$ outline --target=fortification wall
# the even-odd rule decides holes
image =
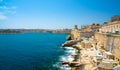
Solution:
[[[107,34],[99,33],[95,33],[95,36],[94,34],[97,44],[103,48],[104,49],[111,52],[115,57],[115,60],[118,61],[119,65],[120,63],[120,35],[112,34]]]
[[[80,38],[80,31],[75,29],[76,30],[72,30],[70,35],[73,40],[76,40]]]

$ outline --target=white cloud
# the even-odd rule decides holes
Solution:
[[[0,13],[0,20],[3,20],[7,19],[7,15],[6,17],[5,15]]]
[[[3,0],[0,0],[1,3]]]
[[[10,10],[12,11],[7,11],[8,14],[16,14],[16,11],[14,10]]]
[[[11,9],[16,9],[17,7],[16,6],[12,6]]]
[[[7,14],[13,14],[11,15],[16,14],[16,8],[18,7],[14,6],[9,7],[5,6],[0,6],[0,11],[1,9],[2,13]]]
[[[4,6],[0,6],[0,9],[10,9],[8,7]]]
[[[12,10],[18,8],[15,6],[10,7],[4,6],[0,6],[0,9],[3,9],[8,10],[8,9]]]
[[[8,18],[8,15],[12,15],[16,14],[16,9],[17,7],[16,6],[12,6],[8,5],[6,5],[10,3],[6,3],[2,6],[0,6],[0,20],[4,20]],[[0,0],[1,4],[4,0]]]

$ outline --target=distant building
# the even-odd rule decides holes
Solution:
[[[74,25],[74,29],[77,29],[78,31],[78,25]]]

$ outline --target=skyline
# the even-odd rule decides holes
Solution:
[[[18,0],[20,1],[12,0],[0,0],[0,29],[5,29],[9,28],[16,29],[51,29],[72,28],[76,23],[79,27],[82,25],[88,25],[94,23],[102,23],[106,21],[110,20],[111,16],[118,15],[120,15],[120,10],[119,6],[120,0],[100,0],[101,1],[94,0],[90,1],[92,0]]]

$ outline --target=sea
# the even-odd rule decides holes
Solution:
[[[36,33],[32,32],[34,33],[30,33],[14,34],[0,34],[0,70],[58,70],[58,68],[54,65],[59,62],[60,58],[61,55],[65,54],[65,53],[61,47],[61,46],[66,40],[66,36],[69,34],[62,34],[46,33]]]

